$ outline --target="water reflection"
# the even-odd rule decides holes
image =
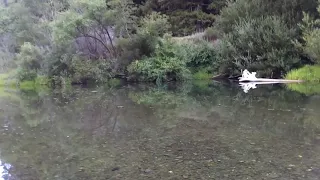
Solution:
[[[9,171],[11,167],[11,166],[10,164],[4,163],[0,160],[0,172],[1,176],[0,179],[3,180],[7,180],[9,179],[11,175],[10,176]]]
[[[13,166],[10,170],[11,179],[173,179],[319,179],[320,145],[320,130],[319,113],[320,98],[316,95],[308,95],[288,90],[283,85],[263,85],[248,93],[243,92],[238,85],[227,85],[208,82],[197,82],[193,84],[171,84],[161,87],[150,85],[125,85],[116,89],[104,88],[84,88],[58,89],[47,91],[29,91],[11,92],[9,96],[1,97],[0,106],[0,130],[1,136],[0,140],[1,158]]]

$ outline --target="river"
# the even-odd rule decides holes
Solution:
[[[126,179],[130,180],[147,179],[170,179],[265,180],[269,179],[288,180],[308,179],[306,180],[320,179],[320,96],[316,94],[312,95],[290,90],[284,85],[261,85],[246,92],[236,84],[216,82],[193,82],[158,86],[151,84],[123,84],[115,87],[99,86],[90,87],[78,86],[67,88],[26,90],[4,89],[0,92],[0,175],[3,180],[66,180],[85,180]]]

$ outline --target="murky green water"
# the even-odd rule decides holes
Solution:
[[[28,91],[2,90],[0,98],[0,152],[2,179],[43,180],[67,180],[144,179],[230,179],[238,180],[247,179],[253,180],[268,179],[290,180],[303,179],[320,179],[320,95],[307,95],[292,91],[280,86],[263,85],[246,93],[237,85],[214,83],[199,83],[194,84],[172,85],[157,87],[150,85],[124,85],[116,88],[96,87],[92,88],[76,87],[69,89],[60,89],[44,91]]]

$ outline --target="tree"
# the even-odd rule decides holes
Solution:
[[[302,49],[303,52],[309,56],[314,63],[320,63],[320,19],[314,19],[309,15],[311,14],[304,13],[304,17],[302,23],[299,24],[303,34],[302,39],[303,42],[297,42],[297,46]],[[318,1],[319,3],[317,10],[318,12],[318,17],[320,14],[320,1]]]
[[[131,8],[132,4],[130,1],[124,0],[115,0],[106,2],[105,0],[73,0],[70,4],[70,9],[62,13],[58,16],[57,20],[52,23],[54,40],[57,44],[74,42],[79,51],[90,58],[98,59],[99,58],[114,58],[118,56],[115,45],[115,38],[119,36],[122,37],[130,36],[131,31],[134,26],[134,19],[131,17],[133,9]]]
[[[220,10],[225,4],[225,0],[202,0],[198,1],[190,0],[184,1],[186,0],[177,0],[173,1],[167,0],[146,0],[139,3],[144,3],[142,10],[146,13],[150,13],[151,11],[155,11],[160,12],[169,16],[169,21],[172,26],[170,30],[173,32],[173,35],[181,36],[182,35],[187,35],[193,33],[197,31],[201,31],[207,27],[212,26],[215,20],[215,15],[219,14]]]

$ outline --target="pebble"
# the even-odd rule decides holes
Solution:
[[[115,167],[111,170],[113,171],[117,171],[120,170],[120,167]]]
[[[172,172],[174,171],[169,171],[170,174],[174,173]]]
[[[183,178],[186,179],[189,177],[187,175],[183,175]]]
[[[148,174],[152,172],[152,170],[148,168],[149,169],[144,170],[144,172]]]
[[[278,178],[280,176],[278,174],[274,173],[270,174],[269,173],[268,177],[273,178]]]

